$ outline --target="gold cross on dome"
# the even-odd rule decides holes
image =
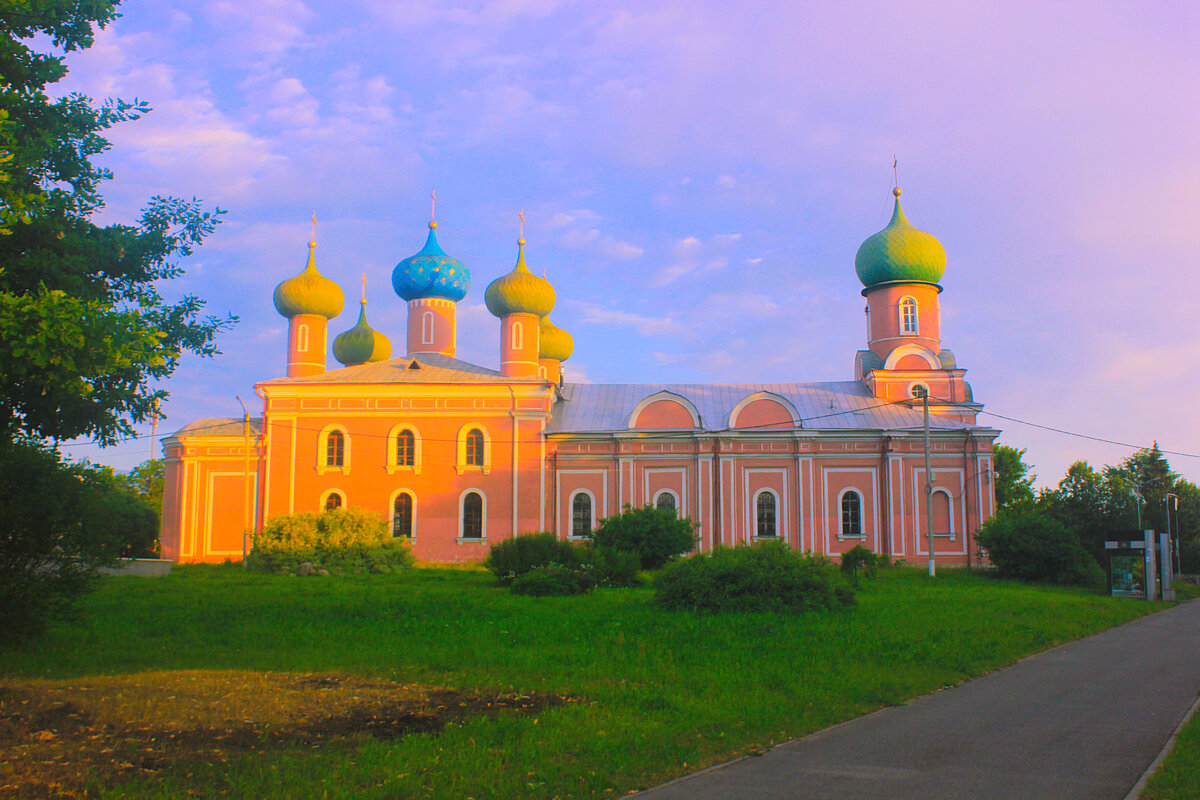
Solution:
[[[436,190],[431,190],[431,220],[435,220],[436,216],[435,214],[436,204]]]
[[[523,209],[519,210],[520,228],[520,238],[524,238],[523,236],[523,232],[525,220]]]
[[[364,272],[361,278],[362,288],[362,301],[365,305],[366,300],[365,293],[367,281],[367,278]]]

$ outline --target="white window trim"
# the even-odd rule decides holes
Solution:
[[[422,458],[422,439],[416,427],[407,423],[395,425],[388,434],[387,443],[387,462],[386,470],[389,475],[398,472],[421,474]],[[398,465],[396,458],[396,446],[400,431],[410,431],[414,437],[413,466]]]
[[[408,541],[415,542],[417,537],[417,497],[415,491],[407,488],[399,488],[391,494],[388,505],[388,515],[389,529],[392,533],[394,539],[394,525],[395,503],[397,499],[401,494],[408,494],[412,499],[411,531]]]
[[[574,533],[574,506],[575,498],[580,495],[584,495],[588,497],[590,502],[590,514],[589,533],[595,530],[597,526],[596,512],[597,506],[595,497],[591,491],[586,489],[576,489],[570,493],[568,503],[568,538],[576,540],[584,539],[589,537],[583,536],[579,536]]]
[[[783,396],[767,391],[759,391],[744,397],[734,408],[729,415],[728,428],[738,428],[738,418],[746,407],[760,400],[768,400],[779,404],[791,418],[791,424],[796,428],[802,427],[801,416],[793,403]],[[766,428],[761,430],[780,430],[777,428]]]
[[[337,494],[341,496],[342,502],[341,509],[347,509],[349,505],[346,491],[336,488],[330,488],[323,492],[320,496],[318,507],[318,512],[324,512],[326,509],[326,502],[331,494]]]
[[[297,352],[307,352],[309,343],[309,328],[307,324],[301,323],[297,329]]]
[[[457,510],[457,543],[474,543],[487,540],[487,531],[488,515],[487,511],[488,503],[487,495],[481,488],[468,488],[461,493],[458,499]],[[482,501],[481,508],[481,523],[480,538],[468,538],[464,536],[464,509],[466,496],[471,493],[476,493],[480,495]]]
[[[481,472],[489,475],[492,465],[492,446],[490,434],[483,424],[476,422],[470,422],[461,427],[458,433],[457,442],[456,472],[460,475],[469,472]],[[466,457],[466,438],[469,431],[478,429],[483,435],[483,465],[468,465]]]
[[[843,488],[839,493],[836,505],[836,510],[838,521],[837,528],[838,532],[837,537],[838,541],[844,541],[848,539],[852,539],[865,542],[868,538],[865,516],[865,495],[863,491],[853,486]],[[842,514],[842,505],[845,495],[851,492],[857,494],[859,501],[859,512],[860,534],[856,535],[849,535],[844,533]]]
[[[752,541],[773,541],[782,540],[781,529],[781,506],[779,493],[772,488],[764,487],[754,492],[751,505],[753,513],[751,523]],[[770,495],[774,498],[775,510],[775,535],[758,535],[758,505],[759,497],[765,493]]]
[[[334,473],[349,474],[351,462],[351,437],[345,427],[339,424],[330,424],[321,430],[317,440],[318,446],[316,470],[318,474]],[[334,431],[341,432],[343,439],[343,463],[340,467],[326,465],[327,436]]]
[[[942,494],[946,496],[948,524],[949,526],[949,533],[943,533],[934,531],[934,537],[954,541],[956,540],[954,512],[955,499],[951,493],[943,487],[934,487],[932,495]]]
[[[428,345],[434,343],[435,335],[435,314],[431,311],[425,311],[422,315],[422,344]]]
[[[511,350],[518,351],[524,348],[523,325],[520,321],[514,321],[511,327],[510,342]]]
[[[901,336],[920,336],[919,305],[915,297],[909,295],[901,298],[898,304],[899,326],[899,331]],[[912,314],[912,327],[910,330],[906,324],[905,314],[906,306],[911,300]]]
[[[654,495],[651,503],[656,510],[658,507],[658,500],[661,495],[666,494],[671,496],[674,501],[674,510],[677,517],[682,513],[682,508],[679,494],[673,490],[668,488],[657,490]]]
[[[933,396],[927,383],[923,381],[915,381],[910,383],[907,389],[907,395],[910,400],[919,400],[923,399],[915,393],[916,387],[924,387],[925,393],[929,395],[931,400],[933,400]]]

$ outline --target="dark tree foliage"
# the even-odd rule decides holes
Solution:
[[[1033,483],[1036,477],[1024,461],[1026,450],[997,444],[994,453],[994,460],[996,476],[995,487],[997,507],[1003,509],[1026,508],[1032,505],[1034,498]]]
[[[606,547],[621,551],[638,553],[642,569],[658,569],[677,556],[690,552],[695,547],[696,541],[692,520],[685,518],[679,518],[673,510],[656,508],[649,505],[639,508],[633,508],[627,505],[622,512],[602,520],[592,535],[593,542],[600,547]]]
[[[196,199],[151,198],[139,221],[98,227],[91,219],[105,205],[98,189],[111,175],[90,160],[110,147],[102,133],[116,123],[133,120],[150,110],[145,102],[108,101],[98,106],[78,93],[51,101],[45,89],[67,73],[63,55],[35,52],[29,45],[54,44],[63,54],[92,45],[93,25],[102,27],[115,18],[115,3],[98,0],[30,0],[0,9],[0,437],[11,439],[20,432],[53,440],[88,435],[108,444],[132,432],[132,424],[147,419],[166,393],[150,385],[171,375],[184,352],[213,355],[215,334],[234,320],[200,316],[203,302],[189,295],[169,303],[159,292],[159,282],[182,274],[177,260],[190,254],[218,224],[221,210],[206,211]]]
[[[119,534],[130,516],[124,502],[138,502],[112,489],[107,474],[84,466],[63,463],[56,450],[21,436],[15,440],[0,439],[0,642],[9,642],[40,632],[50,620],[71,617],[76,600],[88,589],[98,566],[113,562],[124,545]],[[139,516],[154,529],[153,515],[142,505]],[[140,510],[134,509],[135,521]]]
[[[980,527],[977,538],[979,545],[986,550],[1000,577],[1017,580],[1099,588],[1103,585],[1104,575],[1095,559],[1084,549],[1074,531],[1047,515],[1032,510],[1003,511]]]

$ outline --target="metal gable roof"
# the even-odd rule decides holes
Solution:
[[[859,381],[813,383],[729,384],[565,384],[562,389],[562,398],[554,407],[546,433],[614,432],[627,430],[630,417],[638,403],[648,397],[664,391],[678,394],[692,403],[700,414],[702,431],[727,431],[733,409],[748,396],[761,392],[779,395],[795,407],[801,419],[800,428],[808,430],[896,430],[919,429],[923,424],[923,413],[918,409],[882,401],[870,394]],[[932,414],[929,427],[938,430],[970,430],[982,427]]]
[[[408,354],[404,357],[336,369],[313,375],[300,377],[284,377],[263,381],[259,385],[271,386],[284,385],[431,383],[546,383],[545,379],[535,377],[517,378],[503,376],[500,372],[468,362],[438,354]]]

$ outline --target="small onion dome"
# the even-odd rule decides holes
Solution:
[[[370,327],[367,321],[365,312],[366,302],[364,298],[361,302],[359,319],[355,327],[337,336],[333,344],[333,351],[335,358],[344,365],[349,366],[386,360],[391,357],[391,345],[386,336]]]
[[[917,282],[937,285],[944,272],[947,260],[943,246],[935,237],[912,226],[905,217],[900,201],[900,188],[893,190],[896,199],[892,219],[884,229],[865,240],[858,250],[855,259],[855,268],[860,281],[868,288],[883,284]]]
[[[457,302],[465,297],[470,287],[470,272],[461,262],[445,253],[441,248],[436,237],[437,222],[430,221],[428,239],[420,252],[399,262],[392,272],[392,284],[395,291],[405,301],[427,298],[444,298]]]
[[[520,238],[517,264],[511,272],[493,281],[488,287],[485,294],[485,303],[489,311],[498,318],[517,313],[528,313],[543,317],[547,316],[555,305],[555,293],[551,284],[543,278],[538,277],[529,271],[525,263],[523,249],[525,241]]]
[[[539,328],[539,358],[560,361],[566,361],[573,352],[573,339],[569,333],[553,324],[546,315],[540,319]]]
[[[330,319],[339,315],[344,307],[344,294],[337,284],[321,275],[317,270],[315,264],[315,241],[310,241],[308,261],[304,271],[278,285],[274,292],[274,303],[278,312],[289,319],[302,314],[317,315]]]

